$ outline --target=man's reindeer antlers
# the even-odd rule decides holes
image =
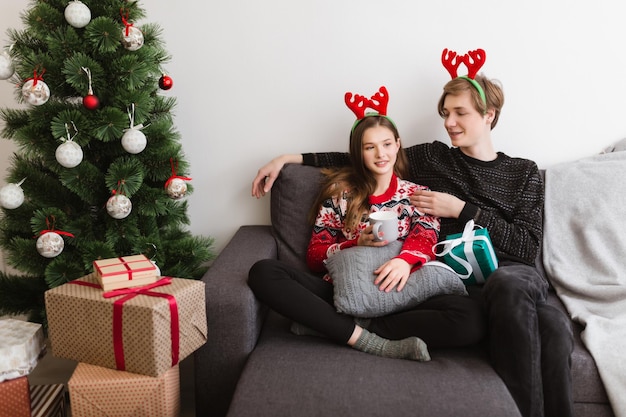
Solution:
[[[484,49],[477,49],[473,51],[469,51],[464,55],[459,55],[454,51],[449,51],[446,47],[443,51],[441,60],[443,65],[448,71],[453,79],[458,77],[457,70],[461,63],[464,63],[468,69],[467,78],[474,79],[479,70],[483,66],[486,56]]]

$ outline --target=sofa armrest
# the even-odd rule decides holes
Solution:
[[[277,254],[276,242],[271,232],[270,226],[242,226],[220,253],[202,279],[206,285],[206,301],[208,336],[206,344],[194,353],[196,416],[221,416],[226,415],[233,393],[240,375],[250,353],[255,347],[267,310],[258,302],[247,284],[248,271],[255,262],[262,259],[276,258]]]

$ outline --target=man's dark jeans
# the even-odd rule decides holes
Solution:
[[[507,386],[524,417],[565,417],[573,415],[573,407],[571,373],[571,354],[573,350],[573,336],[570,320],[563,312],[552,306],[547,304],[548,283],[534,267],[519,263],[503,262],[500,266],[488,279],[484,287],[473,294],[482,293],[488,319],[489,347],[492,364]]]

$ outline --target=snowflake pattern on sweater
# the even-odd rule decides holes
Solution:
[[[437,241],[440,227],[439,218],[421,213],[411,204],[409,198],[415,190],[429,188],[398,178],[394,175],[386,192],[377,196],[369,196],[370,213],[378,211],[392,211],[397,214],[398,222],[399,239],[403,241],[402,250],[397,257],[403,259],[412,266],[412,271],[417,269],[426,262],[435,258],[432,248]],[[345,229],[345,221],[349,198],[350,190],[346,189],[340,194],[323,202],[318,213],[313,229],[307,252],[307,263],[310,269],[315,272],[326,272],[324,261],[335,252],[357,245],[359,235],[369,225],[368,218],[362,219],[355,230]],[[327,274],[324,279],[330,280]]]

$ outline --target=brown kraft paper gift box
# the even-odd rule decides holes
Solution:
[[[45,300],[52,355],[103,367],[156,377],[162,374],[188,356],[207,341],[207,331],[204,282],[195,280],[176,278],[165,278],[152,285],[158,285],[152,288],[139,287],[126,290],[130,294],[106,298],[93,273],[45,292]],[[170,280],[168,285],[159,285]],[[150,295],[141,293],[147,291]]]
[[[174,366],[159,377],[152,377],[100,367],[79,362],[68,383],[72,416],[131,417],[177,417],[180,413],[180,399],[179,366]]]
[[[101,286],[104,291],[147,285],[157,281],[158,277],[157,267],[144,255],[134,255],[123,257],[97,260],[93,262],[94,268],[94,272]]]

